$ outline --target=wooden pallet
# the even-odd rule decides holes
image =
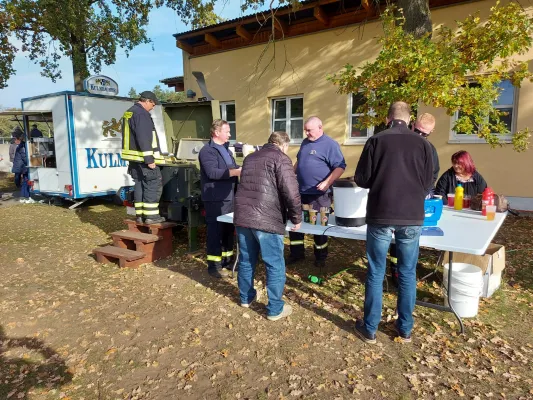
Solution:
[[[145,262],[144,261],[146,254],[142,252],[118,247],[112,246],[106,246],[100,248],[94,249],[93,252],[96,256],[96,260],[101,263],[105,263],[114,262],[118,261],[118,263],[121,268],[130,267],[135,267]]]

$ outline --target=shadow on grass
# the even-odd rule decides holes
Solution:
[[[43,341],[30,337],[23,337],[19,338],[6,336],[3,327],[0,326],[0,375],[1,379],[0,390],[0,398],[27,399],[30,391],[36,388],[45,388],[48,390],[54,388],[58,388],[72,381],[73,374],[68,371],[65,361],[51,348],[45,345]],[[5,353],[17,348],[21,348],[26,352],[37,352],[42,361],[33,361],[29,358],[8,357]]]

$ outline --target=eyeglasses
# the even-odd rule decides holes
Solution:
[[[420,130],[421,129],[415,128],[414,127],[414,132],[415,132],[424,137],[428,137],[432,132],[427,133]]]

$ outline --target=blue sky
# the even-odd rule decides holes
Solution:
[[[181,50],[176,47],[173,34],[190,30],[175,14],[171,9],[161,8],[152,11],[150,15],[150,21],[147,31],[154,44],[142,45],[137,47],[131,51],[128,58],[122,50],[118,49],[116,64],[109,66],[103,66],[101,74],[106,75],[118,82],[120,95],[126,96],[132,86],[138,91],[152,89],[162,79],[182,75],[182,60]],[[60,61],[63,78],[58,80],[54,84],[50,79],[40,76],[40,67],[36,65],[20,52],[15,59],[14,66],[16,73],[8,81],[8,87],[0,91],[0,107],[20,107],[20,99],[33,96],[67,90],[73,90],[73,78],[70,60],[66,58]],[[229,0],[225,3],[221,2],[216,10],[223,18],[232,19],[242,15],[239,0]]]

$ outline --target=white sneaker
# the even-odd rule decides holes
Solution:
[[[248,308],[249,308],[251,304],[255,301],[258,301],[261,297],[261,292],[258,290],[256,290],[256,294],[254,298],[248,303],[241,303],[241,307]]]
[[[292,313],[292,308],[290,305],[286,304],[284,304],[282,312],[278,315],[274,316],[267,316],[267,319],[271,321],[276,321],[282,318],[290,316]]]

